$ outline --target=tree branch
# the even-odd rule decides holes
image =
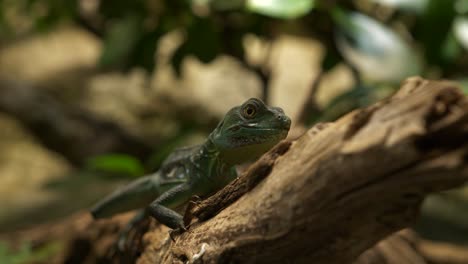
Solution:
[[[202,258],[205,263],[283,263],[293,259],[299,262],[332,263],[351,263],[364,251],[386,236],[411,224],[416,219],[423,197],[431,192],[444,190],[458,185],[468,180],[468,99],[450,82],[430,82],[415,78],[407,81],[395,96],[364,109],[352,112],[336,122],[313,128],[294,143],[284,155],[276,159],[268,177],[252,190],[208,221],[193,224],[191,229],[157,254],[147,251],[143,256],[151,254],[154,262],[175,263],[192,259],[204,243],[208,244]],[[220,196],[239,182],[234,182],[210,199],[214,201]],[[239,181],[250,179],[248,171]]]
[[[382,263],[382,254],[376,254],[389,247],[379,244],[370,250],[365,251],[387,236],[412,224],[418,216],[420,205],[427,194],[455,187],[468,180],[468,100],[452,83],[429,81],[418,78],[412,78],[404,82],[399,92],[392,97],[364,109],[354,111],[332,123],[316,125],[293,143],[283,143],[272,150],[237,179],[222,190],[193,208],[192,215],[200,219],[193,219],[190,229],[172,242],[168,237],[167,228],[154,223],[141,239],[137,235],[135,241],[144,241],[124,253],[138,259],[137,263],[325,263],[329,264],[358,263]],[[111,254],[109,243],[115,236],[117,231],[110,232],[108,228],[122,222],[122,218],[93,222],[88,217],[75,232],[74,241],[88,241],[86,251],[80,251],[80,255],[89,259],[123,261],[122,255]],[[70,243],[68,257],[80,250]],[[426,263],[419,258],[412,256],[407,263]],[[401,239],[392,237],[383,242],[392,245],[391,239]]]

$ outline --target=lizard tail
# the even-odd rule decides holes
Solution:
[[[106,218],[116,214],[125,212],[140,208],[146,207],[150,203],[159,196],[158,186],[159,185],[153,174],[136,180],[128,185],[115,191],[93,206],[90,210],[90,212],[94,219]]]

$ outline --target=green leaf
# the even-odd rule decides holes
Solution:
[[[411,47],[397,34],[392,30],[381,23],[372,18],[356,12],[347,12],[337,9],[332,12],[332,17],[338,28],[336,36],[336,44],[338,49],[344,58],[357,69],[362,76],[367,80],[375,82],[399,82],[406,77],[420,74],[422,67],[421,59],[417,52]]]
[[[300,17],[305,15],[313,9],[315,5],[315,0],[247,0],[246,6],[249,11],[271,17],[275,18],[286,19],[292,19]]]
[[[464,0],[456,0],[454,7],[457,13],[460,14],[468,14],[468,1]]]
[[[463,50],[461,46],[458,42],[456,37],[454,33],[450,33],[444,43],[442,47],[441,54],[441,56],[445,62],[450,63],[452,63],[456,61],[460,57]]]
[[[94,170],[111,174],[116,174],[126,176],[132,176],[134,177],[142,175],[145,172],[143,164],[137,159],[135,157],[124,154],[108,154],[91,158],[87,163],[87,169]]]
[[[401,10],[419,13],[423,12],[426,7],[428,4],[429,0],[371,0],[372,2],[380,4],[387,6],[401,9]]]
[[[201,61],[205,63],[211,62],[221,51],[221,40],[220,33],[215,26],[215,22],[208,18],[197,18],[195,19],[187,30],[187,34],[185,42],[181,44],[171,57],[171,62],[177,74],[180,74],[180,68],[184,58],[188,55],[194,55]]]
[[[323,110],[321,115],[317,119],[312,121],[318,122],[317,121],[321,122],[326,121],[333,121],[355,109],[365,107],[383,98],[387,98],[390,94],[394,93],[397,86],[379,85],[374,85],[370,86],[366,84],[357,84],[350,90],[346,91],[332,99],[328,104]]]
[[[429,0],[428,4],[423,14],[417,17],[416,24],[413,33],[415,38],[418,42],[424,44],[422,49],[425,58],[429,64],[436,65],[444,67],[445,62],[443,47],[448,36],[452,32],[453,20],[455,17],[454,0]]]
[[[245,4],[245,0],[199,0],[196,2],[210,2],[211,7],[215,10],[219,11],[223,11],[239,9],[243,8]]]
[[[20,248],[19,250],[15,251],[10,250],[7,244],[1,241],[0,242],[0,263],[11,264],[19,264],[26,263],[30,262],[31,252],[31,247],[30,243],[23,243]]]
[[[356,85],[355,87],[334,98],[325,108],[323,112],[318,121],[333,121],[337,119],[343,115],[357,108],[366,106],[373,102],[372,95],[372,89],[366,86],[362,85]]]
[[[130,15],[122,19],[115,21],[110,27],[104,38],[104,44],[103,51],[100,58],[99,63],[100,66],[105,68],[114,67],[118,67],[120,68],[126,66],[127,62],[139,39],[142,33],[141,30],[141,19],[136,16]]]
[[[146,3],[145,5],[146,0],[134,0],[130,1],[126,0],[98,0],[99,6],[99,13],[106,18],[122,18],[127,16],[130,14],[137,14],[142,17],[145,12],[147,8]]]
[[[462,16],[458,16],[454,21],[453,27],[453,31],[455,36],[458,41],[464,48],[464,49],[468,50],[468,18]]]
[[[155,64],[155,56],[158,45],[158,41],[161,36],[160,32],[156,30],[151,32],[144,33],[137,43],[135,45],[129,66],[136,66],[134,65],[140,66],[151,72],[154,70]]]
[[[324,72],[327,71],[331,70],[333,68],[339,63],[343,61],[343,59],[340,54],[336,51],[336,49],[327,48],[325,55],[322,62],[322,69]]]
[[[72,20],[78,16],[79,8],[78,0],[62,1],[58,1],[54,0],[46,1],[30,0],[25,3],[25,11],[29,14],[33,12],[38,13],[32,16],[36,18],[34,22],[34,28],[39,31],[50,31],[61,22],[65,20]],[[33,6],[39,5],[43,7],[43,13],[37,11]]]
[[[462,90],[467,96],[468,94],[468,78],[466,79],[462,79],[457,82],[459,83]]]

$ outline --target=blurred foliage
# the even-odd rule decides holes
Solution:
[[[8,246],[4,243],[0,243],[0,263],[11,264],[19,264],[26,263],[31,256],[31,252],[30,245],[28,244],[23,244],[21,248],[18,250],[14,252],[10,250]]]
[[[430,196],[424,202],[422,210],[422,216],[416,228],[416,230],[429,239],[450,242],[455,242],[461,244],[468,245],[468,189],[466,185],[458,189],[444,192]]]
[[[244,37],[248,34],[253,34],[268,41],[284,33],[314,38],[323,43],[326,51],[322,65],[323,73],[342,63],[349,64],[356,76],[355,88],[337,97],[316,116],[311,116],[305,120],[332,120],[355,108],[367,105],[387,94],[381,91],[396,88],[398,83],[407,76],[420,75],[429,78],[445,78],[463,80],[462,84],[466,84],[468,65],[468,5],[466,0],[372,0],[338,1],[314,0],[182,0],[177,1],[157,0],[71,0],[67,1],[51,0],[5,0],[0,3],[0,26],[2,38],[27,32],[51,30],[64,21],[72,22],[92,32],[102,40],[104,46],[98,64],[102,69],[124,70],[137,66],[153,71],[156,64],[155,54],[161,38],[170,32],[178,31],[183,33],[184,39],[172,54],[171,62],[176,73],[180,74],[183,60],[188,56],[194,56],[204,63],[209,63],[222,53],[233,56],[260,76],[266,93],[270,76],[264,65],[250,65],[245,55]],[[106,170],[116,170],[116,156],[94,160],[91,165]],[[137,174],[140,169],[135,161],[121,160],[126,167],[120,169],[127,174]]]
[[[257,0],[251,0],[246,2],[246,6],[247,10],[257,13],[276,18],[286,19],[290,19],[299,17],[307,14],[314,6],[314,0],[275,0],[271,1]]]
[[[88,160],[86,166],[88,170],[99,172],[99,173],[114,176],[135,177],[143,175],[145,171],[144,165],[140,161],[134,157],[129,155],[123,154],[107,154],[94,157]]]
[[[5,0],[0,3],[0,20],[1,38],[33,31],[44,31],[52,29],[64,21],[70,21],[92,32],[103,40],[104,46],[99,62],[102,69],[124,70],[137,66],[152,71],[156,65],[155,56],[159,41],[166,33],[176,31],[184,33],[184,39],[172,55],[171,61],[176,73],[180,74],[181,64],[188,55],[194,56],[207,64],[221,54],[226,54],[236,58],[259,75],[266,87],[270,77],[260,66],[248,64],[245,54],[244,36],[253,34],[270,41],[282,33],[296,34],[317,39],[326,46],[326,55],[323,64],[323,71],[327,71],[340,63],[347,63],[360,75],[358,85],[378,89],[381,85],[394,86],[407,76],[420,75],[430,78],[441,78],[464,79],[468,68],[468,5],[466,0],[372,0],[338,1],[314,0],[184,0],[176,1],[154,0],[71,0],[67,1],[51,0]],[[362,103],[351,102],[347,105],[358,106]],[[351,94],[345,98],[360,100]]]
[[[5,264],[23,264],[30,263],[45,262],[52,256],[58,252],[62,249],[62,245],[57,242],[52,242],[40,247],[41,248],[33,249],[29,242],[22,243],[19,249],[15,250],[11,250],[7,244],[1,241],[0,242],[0,263]]]
[[[366,0],[344,1],[308,0],[183,0],[176,1],[158,0],[71,0],[67,1],[53,0],[2,0],[0,4],[0,39],[23,35],[27,33],[48,31],[67,21],[80,26],[102,39],[103,47],[98,65],[103,69],[124,70],[137,66],[153,71],[156,64],[155,54],[161,38],[170,32],[177,31],[183,33],[183,40],[173,53],[170,61],[176,73],[181,74],[181,64],[187,56],[194,56],[204,63],[209,63],[222,53],[236,58],[246,67],[258,74],[263,83],[266,95],[270,77],[265,65],[250,65],[246,57],[244,37],[252,34],[270,42],[283,33],[295,34],[322,42],[325,50],[321,73],[324,73],[343,63],[351,67],[355,77],[354,88],[338,96],[316,113],[311,113],[304,120],[308,124],[318,121],[331,121],[355,108],[365,106],[389,94],[401,80],[409,76],[418,75],[433,79],[444,78],[459,80],[467,92],[468,48],[468,0]],[[128,156],[113,154],[90,159],[87,169],[114,174],[133,176],[141,175],[145,170],[140,161]],[[178,140],[176,136],[166,145],[149,160],[151,168],[158,167],[165,155],[177,145]]]

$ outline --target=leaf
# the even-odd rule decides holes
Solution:
[[[28,13],[38,11],[34,9],[35,4],[42,5],[44,9],[43,14],[38,13],[36,15],[37,17],[34,22],[34,26],[36,30],[41,31],[50,31],[61,22],[65,20],[72,20],[78,16],[79,10],[78,5],[78,0],[60,1],[46,1],[30,0],[25,3],[25,7]]]
[[[420,74],[422,67],[421,59],[417,52],[412,48],[397,34],[392,30],[374,19],[356,12],[347,12],[337,9],[332,12],[332,17],[337,26],[336,39],[337,48],[345,59],[356,68],[365,79],[375,82],[399,82],[406,77]]]
[[[468,14],[468,1],[464,0],[456,0],[455,4],[454,2],[454,7],[455,9],[458,14]]]
[[[300,17],[305,15],[313,9],[315,5],[315,0],[247,0],[246,7],[249,11],[271,17],[275,18],[286,19],[292,19]]]
[[[197,17],[195,19],[187,30],[187,35],[185,41],[176,50],[172,56],[171,62],[177,74],[180,74],[180,68],[184,58],[188,55],[194,55],[201,61],[205,63],[211,62],[221,51],[221,43],[220,32],[215,27],[214,21],[213,21],[208,18],[201,18]]]
[[[422,49],[425,58],[429,64],[437,65],[443,67],[445,63],[445,59],[443,53],[443,47],[448,37],[452,30],[453,20],[456,14],[454,8],[454,0],[429,0],[427,7],[421,15],[417,19],[415,27],[413,31],[415,39],[424,45]]]
[[[370,86],[366,84],[357,84],[350,90],[346,91],[332,99],[323,110],[321,115],[314,121],[317,122],[329,121],[333,121],[355,109],[365,107],[383,98],[387,97],[395,92],[395,89],[399,86],[379,85],[374,85]]]
[[[467,95],[468,95],[468,78],[466,79],[464,79],[458,80],[458,82],[460,85],[462,91]]]
[[[11,29],[9,24],[5,17],[4,11],[2,11],[0,10],[0,39],[3,38],[5,38],[11,34]],[[0,5],[0,9],[2,8],[1,3]]]
[[[210,2],[210,6],[215,10],[219,11],[223,11],[239,9],[243,8],[245,4],[245,0],[203,0],[199,0],[195,2],[200,2],[202,1],[206,2]]]
[[[454,21],[453,27],[453,31],[456,38],[461,45],[462,45],[464,49],[468,50],[468,18],[460,16],[458,16]]]
[[[107,18],[118,18],[120,19],[129,15],[130,14],[137,14],[142,17],[147,8],[146,3],[145,5],[146,0],[134,0],[130,1],[126,0],[98,0],[99,6],[99,13]]]
[[[345,114],[357,108],[362,107],[369,105],[373,101],[372,96],[372,90],[368,87],[361,85],[357,85],[350,90],[343,93],[334,98],[325,108],[320,116],[318,121],[333,121]]]
[[[322,69],[324,72],[330,70],[343,60],[343,59],[340,54],[335,50],[337,49],[327,48],[326,51],[325,55],[322,62]]]
[[[144,33],[143,35],[135,45],[129,66],[136,66],[134,65],[140,66],[146,69],[147,71],[152,72],[154,69],[156,60],[155,56],[158,45],[158,41],[162,34],[156,30],[155,31]]]
[[[113,174],[136,177],[141,175],[145,172],[143,164],[137,159],[135,157],[124,154],[106,154],[108,155],[103,155],[92,158],[88,161],[86,166],[88,169]]]
[[[458,42],[456,37],[454,33],[450,33],[447,37],[441,48],[441,58],[448,64],[455,62],[460,57],[463,50],[461,46]]]
[[[411,12],[420,13],[424,11],[428,4],[429,0],[371,0],[372,2],[391,7],[397,8],[402,10]]]
[[[104,68],[116,67],[120,68],[126,66],[127,62],[139,39],[142,33],[141,30],[141,21],[139,17],[130,15],[111,24],[109,30],[105,33],[103,51],[99,60],[99,65]]]
[[[30,259],[31,255],[31,247],[30,243],[26,242],[27,243],[22,243],[20,248],[16,251],[13,251],[8,248],[7,244],[1,241],[0,242],[0,263],[17,264],[28,263]]]

